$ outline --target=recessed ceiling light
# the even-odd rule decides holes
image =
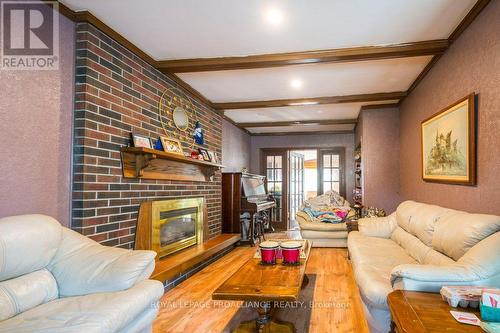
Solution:
[[[296,78],[297,79],[293,79],[290,83],[291,87],[295,89],[298,89],[302,87],[302,82],[301,80]]]
[[[269,8],[266,12],[265,16],[266,20],[270,25],[274,26],[278,26],[282,23],[283,19],[283,12],[276,8]]]

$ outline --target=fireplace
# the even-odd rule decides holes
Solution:
[[[135,249],[143,249],[152,250],[157,252],[157,259],[161,258],[178,251],[203,242],[204,198],[184,198],[178,199],[145,202],[140,205],[136,236]]]

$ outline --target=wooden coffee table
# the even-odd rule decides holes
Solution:
[[[258,316],[256,320],[242,323],[234,332],[296,332],[292,323],[282,322],[272,318],[273,306],[276,302],[293,302],[298,301],[300,290],[308,281],[305,275],[305,270],[311,247],[310,241],[305,240],[305,246],[304,248],[305,258],[301,259],[300,265],[294,266],[288,266],[282,265],[280,261],[275,265],[271,266],[261,264],[259,259],[253,258],[249,260],[212,293],[212,299],[217,300],[226,300],[251,301],[258,302]]]
[[[453,310],[464,312],[471,312],[481,319],[478,309],[465,308],[453,308],[443,301],[439,293],[432,293],[408,291],[397,290],[390,293],[387,299],[391,315],[391,332],[406,333],[440,333],[444,332],[451,333],[483,332],[481,328],[477,326],[462,324],[456,321],[448,311]]]

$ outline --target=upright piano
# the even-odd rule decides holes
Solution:
[[[271,209],[277,205],[273,197],[267,193],[265,185],[265,176],[239,172],[222,172],[222,228],[224,233],[240,233],[242,236],[242,241],[254,245],[257,239],[263,237],[263,228],[272,230],[271,221]]]

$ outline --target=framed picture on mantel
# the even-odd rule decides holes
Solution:
[[[422,122],[421,127],[422,165],[422,177],[424,181],[465,185],[476,185],[476,134],[475,95],[473,93],[456,102],[427,119]]]

